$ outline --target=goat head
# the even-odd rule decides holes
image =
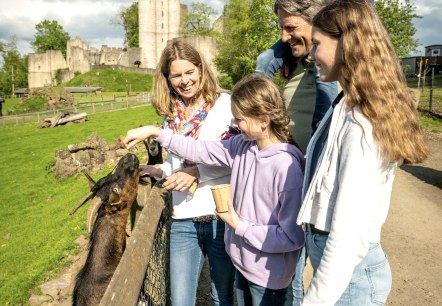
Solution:
[[[91,232],[96,213],[97,213],[101,207],[104,213],[114,213],[118,210],[129,209],[136,196],[139,178],[139,159],[133,154],[129,153],[122,157],[112,172],[105,177],[96,182],[87,174],[85,174],[91,188],[89,193],[81,199],[75,208],[70,214],[73,214],[90,199],[93,199],[87,211],[87,225],[89,233]]]

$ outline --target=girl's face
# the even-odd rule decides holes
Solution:
[[[320,80],[324,82],[332,82],[338,80],[340,70],[342,62],[342,51],[341,40],[330,36],[316,27],[313,27],[312,32],[313,49],[310,52],[309,59],[315,62],[318,68],[320,75]]]
[[[172,87],[177,94],[180,95],[184,102],[188,105],[191,100],[197,93],[200,84],[201,76],[199,68],[192,63],[186,60],[177,59],[171,62],[169,74],[168,78],[170,82]]]
[[[263,136],[264,129],[262,127],[261,120],[256,118],[248,117],[242,115],[236,110],[232,107],[232,114],[234,115],[234,119],[233,126],[238,128],[243,136],[244,139],[249,141],[256,140],[260,140]]]

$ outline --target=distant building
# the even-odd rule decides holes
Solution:
[[[428,57],[442,56],[442,45],[430,45],[425,47],[425,56]]]
[[[403,68],[404,72],[407,77],[411,77],[419,75],[420,66],[422,66],[421,72],[423,73],[425,72],[430,74],[431,68],[434,68],[434,73],[438,74],[442,72],[442,45],[431,45],[425,47],[425,56],[421,56],[405,57],[401,59],[401,65]]]

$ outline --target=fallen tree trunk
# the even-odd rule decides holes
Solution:
[[[87,117],[87,113],[83,112],[85,113],[71,114],[66,113],[64,114],[59,114],[53,117],[49,118],[45,118],[42,124],[39,125],[39,128],[54,127],[56,126],[65,124],[69,122],[79,122],[83,120]]]

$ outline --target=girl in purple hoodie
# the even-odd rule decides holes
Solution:
[[[124,142],[128,148],[148,137],[154,135],[164,148],[193,162],[212,165],[227,166],[232,169],[231,182],[233,198],[229,205],[229,212],[217,213],[218,217],[226,223],[225,240],[226,250],[237,270],[236,279],[238,305],[284,305],[287,288],[294,276],[300,248],[304,245],[304,233],[296,221],[301,202],[301,194],[303,178],[304,158],[300,150],[290,143],[291,139],[288,130],[289,121],[281,94],[277,86],[265,76],[253,74],[246,77],[236,84],[231,93],[231,107],[235,120],[234,125],[241,130],[242,134],[223,141],[200,141],[174,134],[171,130],[150,126],[141,127],[127,132]]]

